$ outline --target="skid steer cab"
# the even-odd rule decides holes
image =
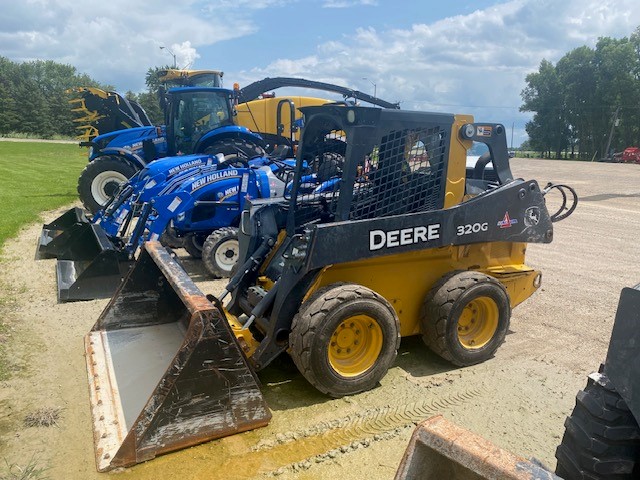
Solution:
[[[551,216],[545,205],[545,192],[536,181],[512,178],[503,125],[477,123],[469,116],[332,105],[303,108],[305,119],[291,191],[282,198],[248,200],[239,221],[239,267],[220,298],[203,296],[174,258],[156,242],[145,243],[141,255],[88,336],[87,352],[98,465],[100,470],[137,463],[161,453],[266,424],[270,418],[254,375],[286,351],[311,385],[331,398],[352,395],[374,388],[394,362],[402,336],[421,335],[427,347],[456,366],[467,366],[489,359],[504,340],[512,309],[533,294],[541,285],[541,273],[525,264],[526,243],[550,243],[553,238],[552,220],[568,216],[576,202]],[[488,145],[493,181],[485,177],[486,160],[467,173],[466,153],[474,141]],[[310,188],[307,166],[332,188]],[[144,386],[137,380],[145,372]],[[150,375],[149,365],[158,363]]]

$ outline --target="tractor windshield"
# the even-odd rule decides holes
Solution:
[[[172,132],[175,139],[175,154],[190,154],[194,152],[194,147],[204,134],[219,127],[233,124],[228,93],[224,91],[209,91],[186,92],[177,97],[172,108]]]

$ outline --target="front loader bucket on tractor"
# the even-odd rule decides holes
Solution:
[[[267,425],[272,416],[259,389],[257,378],[248,363],[224,315],[207,299],[173,257],[157,242],[145,243],[138,260],[85,339],[86,356],[94,430],[95,452],[98,471],[103,471],[122,466],[129,466],[151,459],[160,454]]]
[[[77,207],[69,210],[52,222],[44,225],[39,239],[35,259],[57,258],[56,272],[58,289],[58,301],[62,302],[111,297],[134,262],[125,252],[111,241],[100,225],[91,223],[80,208]]]
[[[43,226],[37,247],[35,258],[36,260],[54,258],[72,260],[78,258],[83,258],[87,256],[87,239],[91,235],[91,224],[85,215],[82,209],[76,207],[69,210],[50,223]]]

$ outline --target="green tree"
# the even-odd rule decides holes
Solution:
[[[15,132],[47,137],[57,134],[71,136],[77,134],[69,102],[70,98],[69,89],[80,86],[94,86],[102,88],[99,83],[84,74],[79,74],[75,67],[50,61],[39,61],[16,63],[0,56],[0,135]]]
[[[546,60],[541,62],[538,72],[526,76],[527,85],[521,94],[523,102],[520,110],[534,112],[533,118],[526,126],[532,147],[547,154],[559,157],[563,149],[570,147],[572,153],[577,153],[583,158],[594,158],[606,155],[606,146],[613,126],[612,147],[616,152],[632,145],[640,145],[640,27],[628,38],[615,39],[607,37],[599,38],[595,49],[585,46],[574,49],[562,57],[555,66]]]
[[[566,118],[563,100],[563,89],[555,68],[551,62],[543,60],[540,65],[538,72],[529,74],[526,78],[527,86],[522,93],[524,104],[520,107],[520,111],[530,111],[535,112],[533,119],[526,124],[526,130],[535,149],[550,156],[554,155],[559,159],[561,152],[569,145],[569,128]]]
[[[558,61],[556,68],[560,82],[563,86],[564,100],[566,119],[569,125],[571,152],[573,157],[576,151],[583,152],[583,156],[596,149],[595,126],[593,122],[593,111],[598,102],[596,91],[596,75],[593,50],[584,46],[574,49]]]
[[[18,108],[15,96],[16,95],[12,72],[15,64],[0,56],[0,135],[5,135],[11,132],[19,130],[19,121]]]

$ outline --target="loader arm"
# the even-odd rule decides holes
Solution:
[[[361,100],[384,108],[399,109],[399,103],[392,103],[370,95],[360,91],[333,84],[298,78],[288,77],[274,77],[260,80],[248,85],[240,90],[238,99],[239,103],[245,103],[256,99],[262,94],[267,91],[283,87],[295,87],[313,89],[338,93],[342,95],[345,99],[350,98],[357,100]]]

